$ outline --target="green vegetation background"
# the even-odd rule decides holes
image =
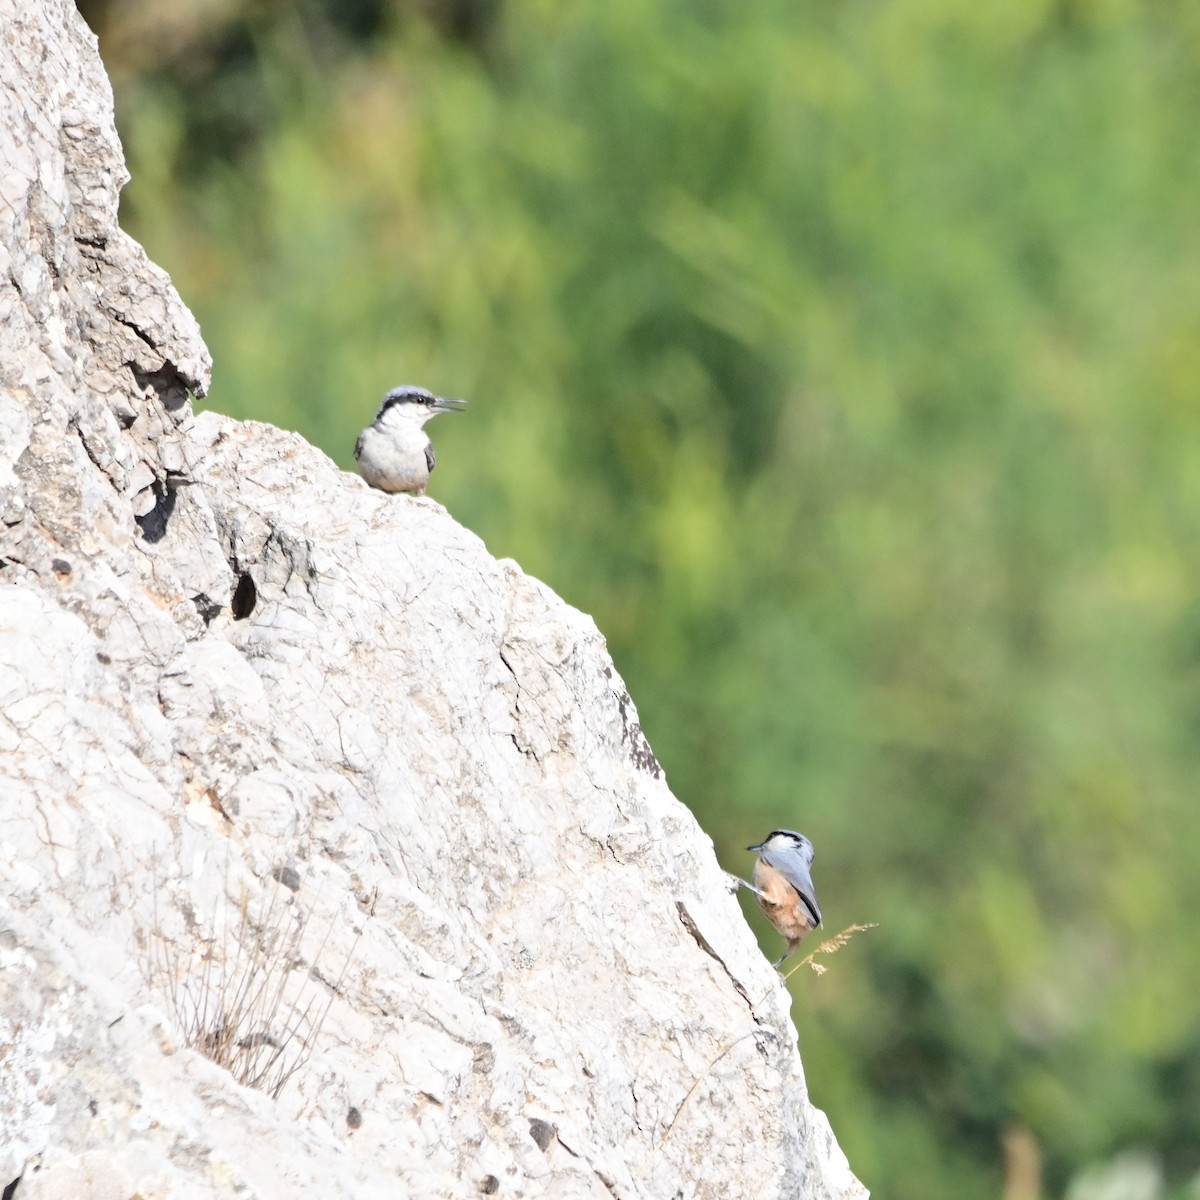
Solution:
[[[1200,757],[1200,7],[1178,0],[608,0],[601,4],[260,0],[256,4],[91,0],[133,174],[123,218],[195,309],[217,362],[211,407],[299,430],[349,468],[355,435],[389,385],[412,381],[471,399],[470,413],[434,424],[440,462],[431,491],[461,521],[598,620],[675,792],[695,811],[730,870],[748,870],[744,845],[780,825],[809,833],[830,933],[854,921],[880,922],[831,959],[829,974],[791,980],[809,1082],[860,1178],[889,1200],[1033,1200],[1029,1163],[1041,1158],[1044,1196],[1088,1194],[1079,1172],[1133,1147],[1148,1151],[1169,1196],[1189,1196],[1200,1161],[1200,823],[1194,788]],[[779,941],[751,914],[773,958]]]

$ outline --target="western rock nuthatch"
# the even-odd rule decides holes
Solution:
[[[815,850],[805,835],[789,830],[774,830],[762,843],[746,847],[760,854],[754,868],[752,886],[738,879],[739,884],[749,887],[755,894],[761,909],[774,926],[787,940],[787,951],[773,966],[777,967],[796,950],[804,936],[821,924],[822,918],[810,872]]]
[[[389,492],[423,493],[436,462],[434,447],[422,428],[429,419],[441,412],[462,410],[467,403],[463,400],[442,398],[423,388],[407,385],[394,388],[385,395],[372,424],[361,432],[355,446],[355,457],[363,477],[370,486]]]

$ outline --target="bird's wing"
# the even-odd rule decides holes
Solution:
[[[354,451],[354,456],[357,462],[360,459],[364,440],[365,432],[360,433],[356,441]]]
[[[436,464],[436,456],[432,441],[427,441],[425,449],[425,458],[428,471],[432,472]]]
[[[762,860],[769,866],[777,870],[797,892],[813,918],[814,925],[820,925],[822,918],[809,868],[800,854],[794,851],[766,851],[761,854]]]

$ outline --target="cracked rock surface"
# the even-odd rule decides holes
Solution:
[[[165,276],[116,225],[117,194],[126,177],[96,43],[68,2],[1,0],[0,72],[8,101],[0,113],[0,1041],[0,1186],[19,1200],[54,1197],[806,1197],[865,1197],[806,1091],[785,993],[751,937],[703,832],[671,793],[593,622],[487,548],[431,500],[372,492],[293,433],[190,411],[208,385],[209,359],[195,323]],[[264,1049],[294,1067],[275,1097],[245,1086],[199,1051],[232,1029],[239,1054]],[[241,995],[264,997],[239,1017]]]

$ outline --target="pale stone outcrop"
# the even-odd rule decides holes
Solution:
[[[294,434],[191,411],[187,393],[204,394],[210,363],[195,323],[166,278],[115,223],[124,170],[96,43],[66,0],[1,0],[0,79],[0,632],[0,1186],[17,1200],[54,1197],[837,1197],[865,1196],[806,1092],[785,992],[755,945],[703,833],[668,788],[593,622],[485,547],[432,500],[376,494]],[[280,980],[278,998],[237,1034],[246,1047],[279,1045],[305,1056],[276,1099],[247,1087],[185,1043],[190,1004],[210,1003],[200,1031],[215,1035],[241,978]]]

